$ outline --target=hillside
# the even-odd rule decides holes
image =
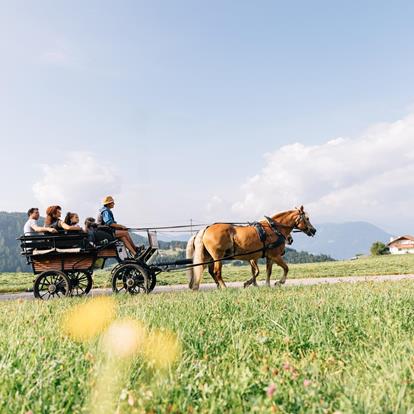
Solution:
[[[310,238],[302,234],[296,234],[294,237],[294,243],[292,247],[298,250],[303,250],[315,254],[324,253],[336,259],[345,259],[350,258],[358,254],[368,254],[372,243],[376,241],[389,242],[391,235],[376,226],[366,222],[348,222],[344,223],[327,223],[316,225],[317,231],[316,237]]]
[[[4,272],[23,271],[30,271],[31,269],[27,265],[24,258],[20,254],[20,247],[16,238],[21,235],[24,224],[27,220],[27,215],[24,213],[12,213],[0,212],[0,271]]]

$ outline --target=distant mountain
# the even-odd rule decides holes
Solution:
[[[291,247],[297,250],[303,250],[315,254],[326,254],[336,259],[345,259],[350,258],[358,254],[368,254],[372,243],[376,241],[389,242],[391,235],[378,227],[367,222],[346,222],[344,223],[327,223],[316,225],[317,231],[316,235],[312,238],[300,233],[294,235],[294,243]]]

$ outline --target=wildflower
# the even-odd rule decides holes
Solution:
[[[131,393],[129,393],[128,398],[128,405],[133,406],[135,402],[135,401]]]
[[[290,364],[288,363],[290,362],[286,362],[282,364],[284,365],[282,366],[285,371],[290,371],[292,368]]]
[[[111,324],[104,336],[103,343],[105,349],[109,355],[122,358],[131,356],[141,349],[146,337],[146,330],[142,324],[133,320],[124,319],[124,320],[117,321]]]
[[[312,383],[309,379],[305,379],[303,382],[304,387],[307,387],[311,385]]]
[[[85,341],[91,339],[105,330],[115,316],[115,303],[114,299],[105,297],[101,297],[97,298],[94,298],[84,303],[74,306],[65,316],[63,322],[63,332],[76,341]]]
[[[272,383],[267,387],[266,394],[268,398],[272,398],[276,390],[276,385],[273,383]]]
[[[176,361],[181,353],[181,347],[176,335],[170,332],[153,331],[146,338],[143,351],[145,356],[150,363],[158,368],[166,368]]]

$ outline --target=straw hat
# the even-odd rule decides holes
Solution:
[[[103,199],[103,203],[102,201],[103,205],[105,205],[110,204],[114,202],[114,200],[112,196],[107,196]]]

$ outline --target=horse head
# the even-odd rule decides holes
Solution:
[[[295,228],[303,232],[307,235],[312,237],[315,235],[317,230],[315,228],[311,223],[308,215],[305,211],[303,206],[299,207],[301,208],[296,208]]]

